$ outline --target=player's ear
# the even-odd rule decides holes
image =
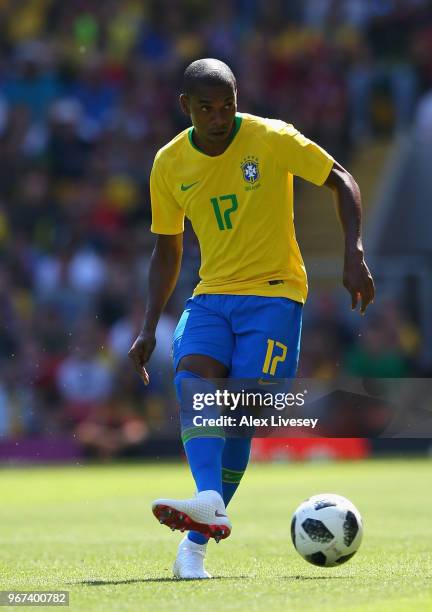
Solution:
[[[186,115],[190,116],[190,105],[189,98],[186,94],[182,93],[179,98],[180,106],[182,110]]]

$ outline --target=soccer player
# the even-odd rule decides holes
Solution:
[[[159,150],[155,158],[150,180],[152,215],[151,231],[158,234],[149,269],[148,301],[142,330],[128,353],[145,384],[150,381],[145,367],[155,346],[155,330],[162,311],[175,287],[181,265],[184,216],[189,218],[199,241],[201,253],[200,281],[187,304],[174,333],[173,352],[176,390],[180,405],[180,418],[185,409],[182,383],[202,379],[278,377],[289,378],[295,375],[299,355],[302,309],[307,293],[307,277],[295,235],[293,219],[293,177],[298,176],[317,185],[325,185],[334,192],[345,239],[343,284],[350,293],[353,310],[361,300],[362,315],[374,297],[373,279],[365,262],[361,236],[361,202],[359,188],[350,174],[325,151],[285,122],[237,112],[237,90],[235,77],[228,65],[215,59],[201,59],[189,65],[184,74],[181,108],[191,119],[192,125]],[[154,501],[153,512],[159,520],[172,528],[190,531],[180,544],[174,567],[174,575],[179,578],[209,578],[203,564],[208,538],[222,539],[230,535],[232,526],[225,510],[240,482],[248,463],[251,441],[249,437],[227,438],[217,429],[182,427],[182,440],[197,489],[195,497],[186,500],[162,499]]]

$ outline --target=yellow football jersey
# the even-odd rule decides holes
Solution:
[[[183,232],[185,215],[190,221],[199,241],[201,253],[200,281],[193,295],[212,293],[287,297],[304,304],[307,294],[307,276],[295,235],[293,208],[293,175],[298,176],[317,185],[323,185],[335,160],[319,146],[306,138],[291,125],[279,120],[266,119],[238,112],[235,121],[235,132],[229,147],[219,156],[208,156],[195,146],[192,139],[193,127],[183,131],[157,153],[150,177],[152,216],[151,231],[158,234],[177,234]]]

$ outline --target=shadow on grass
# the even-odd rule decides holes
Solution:
[[[196,581],[201,583],[201,579],[193,579],[181,580],[171,577],[161,577],[159,578],[141,578],[121,580],[84,580],[68,584],[70,585],[101,586],[112,585],[122,585],[138,583],[156,583],[171,582],[175,583]],[[276,579],[293,580],[330,580],[334,579],[339,580],[346,580],[351,578],[351,576],[318,576],[296,575],[294,576],[275,576]],[[238,576],[214,576],[211,580],[256,580],[256,576],[236,575]]]
[[[72,585],[98,586],[113,585],[121,585],[137,583],[154,583],[171,582],[175,583],[196,581],[197,582],[208,582],[197,579],[185,579],[183,580],[172,577],[162,577],[158,578],[143,578],[120,580],[85,580],[67,584]],[[245,580],[253,579],[254,577],[242,575],[243,576],[213,576],[211,580],[230,580],[247,579]]]
[[[353,578],[350,576],[333,576],[329,575],[323,576],[311,576],[301,575],[298,575],[294,576],[289,576],[281,577],[290,580],[330,580],[334,579],[339,580],[345,580]]]

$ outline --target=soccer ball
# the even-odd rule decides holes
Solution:
[[[324,567],[334,567],[342,564],[349,560],[358,550],[362,540],[363,528],[361,515],[354,505],[347,499],[337,494],[322,494],[312,496],[301,504],[294,513],[291,524],[291,535],[293,543],[296,549],[303,558],[312,564]]]

